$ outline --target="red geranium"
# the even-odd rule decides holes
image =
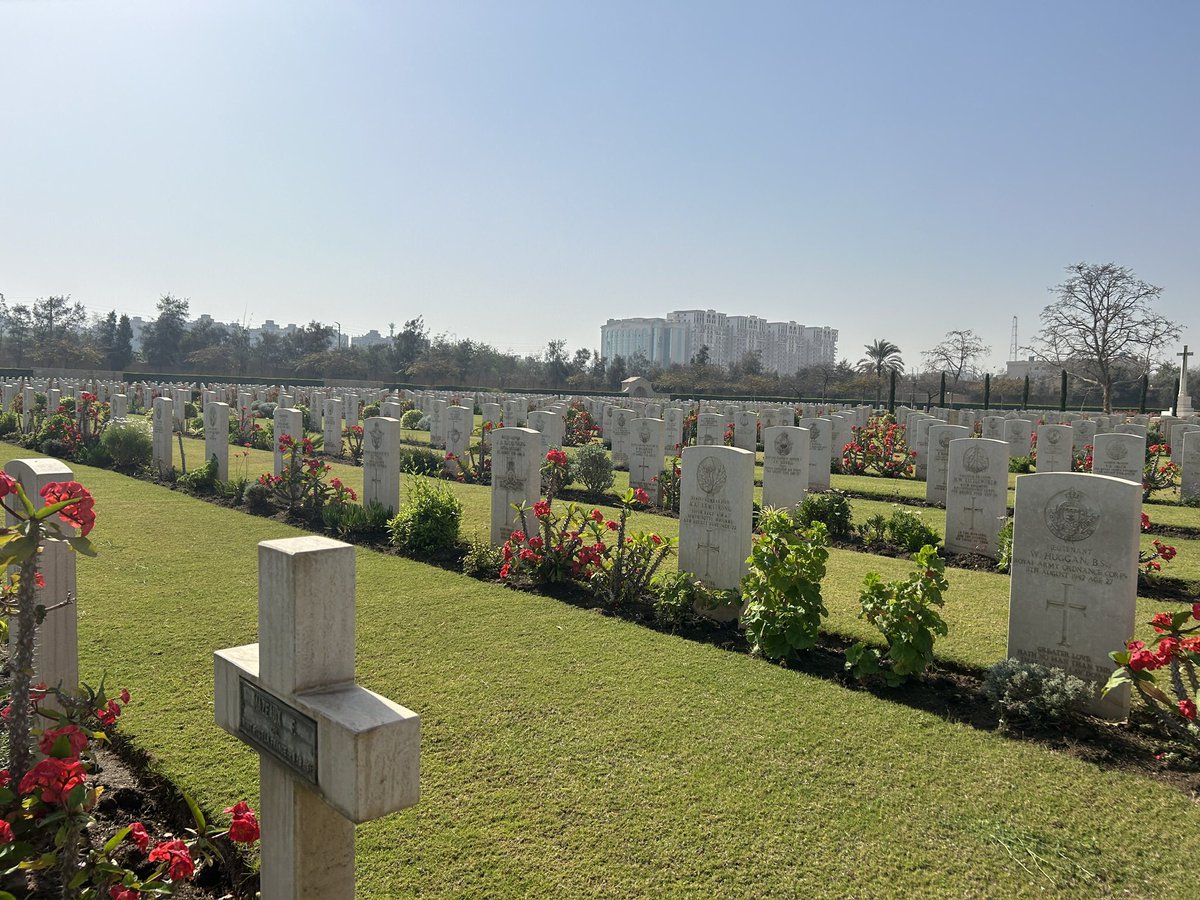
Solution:
[[[242,843],[252,843],[260,838],[260,829],[255,813],[243,800],[224,811],[232,814],[232,819],[228,834],[231,840]]]
[[[39,789],[42,802],[48,805],[56,805],[64,803],[71,790],[85,781],[85,773],[77,759],[66,760],[53,758],[47,758],[40,762],[24,776],[19,787],[19,793],[26,794]]]
[[[65,523],[81,528],[81,535],[85,536],[94,528],[95,518],[94,509],[95,501],[86,488],[76,482],[54,482],[47,484],[40,493],[47,506],[70,500],[78,501],[61,510],[59,516]]]
[[[187,846],[184,841],[176,839],[158,844],[150,853],[148,859],[152,862],[166,862],[168,866],[168,874],[171,880],[177,881],[189,878],[194,874],[195,866]]]

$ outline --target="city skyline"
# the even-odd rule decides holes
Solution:
[[[226,322],[341,320],[344,332],[361,333],[422,315],[429,329],[533,354],[554,338],[594,350],[600,323],[654,309],[724,309],[777,321],[827,321],[840,330],[839,355],[854,363],[876,337],[894,341],[911,365],[950,328],[973,328],[991,346],[990,367],[1006,362],[1012,315],[1028,345],[1053,287],[1072,263],[1112,261],[1165,288],[1160,307],[1196,343],[1200,264],[1193,251],[1200,187],[1191,172],[1200,126],[1187,112],[1200,101],[1200,60],[1191,48],[1200,8],[1179,2],[1143,8],[1079,2],[997,5],[760,3],[745,7],[618,4],[595,8],[541,3],[466,5],[182,4],[93,2],[0,5],[8,46],[0,72],[22,89],[11,94],[0,163],[11,174],[0,231],[0,290],[12,304],[58,293],[102,314],[112,307],[150,318],[158,296],[170,293]]]

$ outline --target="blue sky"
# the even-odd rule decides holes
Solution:
[[[854,361],[873,337],[894,340],[912,364],[950,328],[974,328],[1006,359],[1013,315],[1025,344],[1066,264],[1115,261],[1165,289],[1160,309],[1190,327],[1184,338],[1200,345],[1200,3],[1064,2],[611,3],[79,2],[0,0],[0,290],[11,303],[66,293],[92,310],[151,315],[158,296],[172,292],[222,320],[339,321],[352,334],[422,315],[430,328],[532,353],[554,338],[595,348],[603,319],[701,307],[840,328],[839,355]]]

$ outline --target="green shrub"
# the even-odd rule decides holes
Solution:
[[[846,495],[836,491],[829,492],[808,494],[802,502],[796,515],[798,522],[802,528],[806,528],[817,522],[824,523],[830,537],[840,539],[848,538],[852,533],[852,510]]]
[[[1009,459],[1009,473],[1028,474],[1033,471],[1033,462],[1030,456],[1017,456]]]
[[[219,481],[215,483],[215,490],[218,495],[236,505],[242,505],[246,488],[252,480],[245,476],[239,476],[226,481]]]
[[[106,429],[101,439],[101,444],[110,455],[113,468],[120,472],[130,473],[149,467],[152,460],[153,448],[151,435],[137,424],[115,424]]]
[[[111,468],[113,464],[113,460],[111,455],[105,446],[101,442],[85,448],[77,455],[77,460],[82,464],[99,468]]]
[[[184,417],[187,419],[194,419],[200,417],[196,403],[191,401],[186,401],[184,405]]]
[[[470,541],[462,563],[464,574],[484,580],[493,580],[498,579],[503,560],[500,549],[492,546],[488,540],[474,537]]]
[[[998,548],[996,568],[1001,571],[1008,571],[1011,565],[1013,538],[1013,519],[1009,517],[998,533],[997,544]]]
[[[462,515],[462,504],[445,483],[424,477],[416,477],[409,480],[408,499],[400,513],[387,522],[391,543],[406,554],[442,554],[458,546]]]
[[[382,539],[387,533],[390,515],[389,510],[375,500],[366,506],[350,503],[330,503],[322,509],[322,521],[327,531],[340,539],[356,542],[367,542]]]
[[[1095,695],[1095,687],[1059,668],[1053,668],[1014,659],[1007,659],[998,662],[988,670],[983,683],[982,692],[999,714],[1002,727],[1016,719],[1043,725],[1062,721],[1084,714]]]
[[[753,545],[747,574],[742,579],[741,592],[748,605],[742,619],[752,652],[774,660],[792,658],[816,644],[822,617],[828,614],[823,602],[820,583],[825,574],[828,555],[827,529],[821,522],[815,522],[802,531],[789,510],[769,508],[763,510],[760,519],[761,532]]]
[[[590,494],[599,494],[610,490],[615,480],[612,459],[600,443],[590,442],[577,450],[569,464],[569,481],[581,483]]]
[[[0,437],[10,435],[20,430],[20,418],[16,412],[6,412],[0,415]]]
[[[364,420],[371,417],[378,417],[380,414],[380,405],[377,401],[363,406],[362,417]]]
[[[949,586],[944,576],[944,562],[937,554],[935,546],[925,545],[913,556],[918,568],[906,578],[886,584],[876,572],[867,573],[860,599],[860,618],[865,618],[883,634],[888,646],[886,653],[860,642],[850,647],[846,654],[846,666],[860,679],[881,675],[889,686],[896,686],[912,675],[921,674],[933,661],[934,635],[947,635],[948,628],[934,607],[944,606],[943,593]]]
[[[212,492],[217,481],[218,465],[215,455],[203,465],[179,476],[175,481],[179,486],[191,492],[200,493]]]
[[[401,428],[407,430],[415,430],[423,414],[419,409],[409,409],[402,414],[400,420]]]
[[[421,476],[438,476],[442,473],[444,466],[444,458],[439,454],[431,450],[416,448],[401,448],[399,453],[400,465],[400,471],[409,474]]]
[[[74,455],[74,450],[71,444],[58,438],[48,438],[40,442],[40,452],[48,456],[64,460],[71,460]]]
[[[703,600],[706,589],[705,585],[690,573],[680,571],[659,575],[652,584],[651,599],[656,620],[662,625],[676,628],[694,619],[697,603]]]
[[[251,481],[245,485],[242,497],[242,502],[252,513],[265,513],[271,509],[271,489],[266,485],[258,481]]]
[[[925,523],[918,514],[905,510],[895,509],[886,523],[886,531],[891,542],[911,553],[916,553],[925,545],[937,546],[941,541],[941,536],[936,530]]]
[[[856,526],[856,530],[866,543],[881,543],[886,540],[888,520],[883,514],[876,513],[869,517],[862,523]]]

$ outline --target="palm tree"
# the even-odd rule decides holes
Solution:
[[[877,339],[864,347],[866,356],[858,361],[856,368],[859,372],[875,374],[877,381],[877,389],[876,404],[880,402],[883,376],[885,372],[894,372],[901,373],[904,368],[900,348],[886,339]]]

